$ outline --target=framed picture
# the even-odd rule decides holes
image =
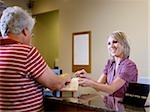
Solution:
[[[72,34],[72,71],[75,72],[78,70],[85,69],[89,74],[91,71],[91,31],[87,31],[83,32],[77,32]]]

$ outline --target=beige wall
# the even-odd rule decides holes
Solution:
[[[28,6],[27,8],[28,4],[27,6],[29,0],[3,0],[4,2],[5,3],[9,6],[14,6],[14,5],[18,6],[23,7],[23,8],[28,10]]]
[[[50,11],[59,9],[58,6],[59,8],[59,4],[63,1],[61,0],[36,0],[36,2],[34,2],[34,5],[32,9],[32,13],[34,14],[38,14],[48,12]]]
[[[58,19],[59,11],[57,10],[53,11],[40,14],[35,15],[35,16],[37,23],[36,23],[33,31],[34,35],[32,41],[33,44],[38,48],[39,52],[40,52],[47,63],[51,68],[54,68],[54,63],[57,58],[58,60],[58,50],[59,52],[58,43],[59,27],[58,28],[59,24],[59,17]]]
[[[92,71],[91,76],[96,79],[100,75],[108,56],[106,45],[107,36],[114,30],[121,30],[125,32],[128,36],[129,42],[131,46],[131,57],[137,64],[139,71],[140,76],[149,76],[148,74],[150,73],[148,64],[149,60],[148,55],[149,55],[148,48],[149,48],[148,43],[150,39],[148,37],[148,6],[147,4],[148,0],[85,0],[70,0],[62,0],[64,1],[56,0],[38,0],[33,9],[33,14],[46,12],[52,10],[59,9],[60,13],[59,17],[60,19],[60,33],[59,37],[60,39],[59,46],[60,50],[59,53],[60,57],[59,61],[60,65],[64,72],[72,73],[72,33],[77,32],[91,30],[92,32]]]
[[[150,78],[150,1],[148,0],[148,4],[147,2],[148,6],[147,5],[148,9],[148,43],[147,41],[148,45],[148,51],[147,49],[148,53],[148,74]]]
[[[137,64],[139,71],[139,76],[150,77],[150,50],[150,1],[148,0],[36,0],[32,12],[35,15],[40,14],[58,9],[59,9],[59,38],[58,42],[59,52],[59,62],[60,66],[63,70],[63,72],[72,73],[72,33],[77,32],[91,30],[92,32],[92,72],[90,76],[97,79],[101,73],[108,56],[106,45],[107,36],[114,30],[121,30],[126,32],[128,36],[129,42],[131,46],[131,57]],[[3,0],[9,5],[17,5],[29,10],[27,7],[28,0]],[[94,91],[87,87],[87,91],[85,88],[79,92],[88,93],[86,92]],[[42,46],[49,44],[48,38]],[[49,56],[45,56],[46,60],[49,60]],[[51,35],[46,35],[49,36]],[[40,51],[43,52],[45,51]]]

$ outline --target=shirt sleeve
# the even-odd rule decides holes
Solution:
[[[35,47],[32,47],[27,56],[27,66],[26,64],[27,69],[27,73],[29,76],[28,77],[34,78],[34,79],[39,77],[41,74],[42,76],[42,74],[45,70],[47,65],[43,58]]]
[[[121,67],[121,69],[119,73],[119,77],[128,82],[136,82],[137,80],[137,76],[138,72],[135,64],[131,61],[130,61],[126,63],[124,63]]]
[[[111,64],[110,65],[111,61],[109,60],[108,60],[103,70],[103,74],[107,75],[108,73],[108,68],[109,68]]]

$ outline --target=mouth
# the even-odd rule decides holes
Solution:
[[[110,49],[111,54],[112,53],[114,53],[118,50],[116,49],[112,48],[114,49]]]

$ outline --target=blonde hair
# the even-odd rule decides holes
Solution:
[[[123,56],[124,54],[123,58],[129,58],[130,54],[130,48],[129,44],[127,40],[127,38],[124,32],[119,31],[115,31],[113,32],[108,36],[112,38],[113,38],[119,42],[123,47]]]

